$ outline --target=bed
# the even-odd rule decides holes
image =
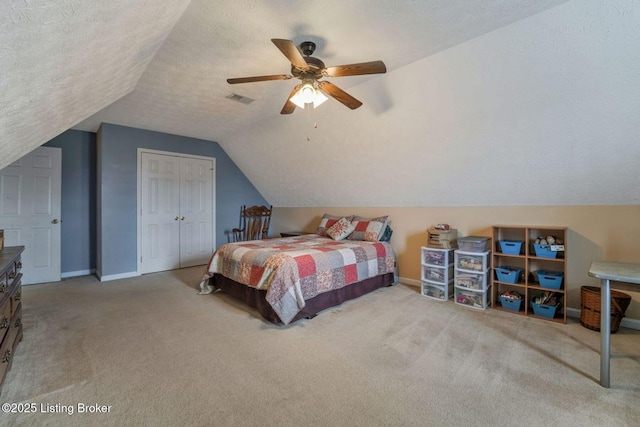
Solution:
[[[309,234],[308,235],[225,244],[219,247],[210,259],[200,284],[201,294],[208,294],[218,289],[244,302],[258,311],[262,317],[273,323],[286,325],[302,318],[311,318],[321,311],[394,283],[395,255],[389,241],[335,240],[327,235]]]

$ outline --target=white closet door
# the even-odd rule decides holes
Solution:
[[[175,269],[180,267],[180,254],[179,245],[180,231],[179,188],[180,158],[172,156],[149,153],[142,153],[141,160],[141,217],[142,269],[141,273],[145,273]]]
[[[180,266],[185,267],[206,264],[212,255],[213,241],[212,219],[213,215],[213,193],[212,189],[213,179],[213,161],[193,158],[181,158],[180,190]]]
[[[52,147],[40,147],[0,171],[0,228],[4,229],[5,246],[25,245],[25,250],[22,255],[23,273],[22,284],[29,284],[59,281],[61,272],[61,149]]]
[[[213,253],[214,241],[213,233],[214,215],[214,160],[142,151],[140,155],[140,226],[140,257],[139,270],[141,274],[206,264]]]

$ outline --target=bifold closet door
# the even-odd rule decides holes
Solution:
[[[206,264],[212,255],[213,245],[213,188],[213,164],[211,160],[191,158],[181,158],[180,191],[180,267],[185,267]]]
[[[143,152],[141,156],[141,260],[141,274],[206,264],[213,253],[213,160]]]
[[[175,269],[180,267],[180,211],[179,207],[180,199],[180,158],[172,156],[149,153],[142,153],[141,160],[141,258],[142,274],[147,273]]]

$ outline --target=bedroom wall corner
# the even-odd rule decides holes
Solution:
[[[99,189],[98,216],[98,232],[100,239],[98,254],[100,267],[98,271],[101,277],[124,277],[137,271],[137,149],[141,148],[211,157],[216,158],[216,187],[215,191],[216,201],[215,236],[216,246],[227,242],[227,232],[238,224],[241,204],[269,204],[224,151],[216,142],[111,124],[103,123],[99,131],[98,167],[99,175],[97,181]]]

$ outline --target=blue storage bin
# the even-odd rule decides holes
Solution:
[[[500,298],[502,307],[507,310],[519,312],[520,310],[522,302],[522,299],[517,299],[509,298],[501,296]]]
[[[548,305],[542,304],[537,304],[532,302],[533,311],[536,316],[539,316],[552,319],[555,317],[557,306]]]
[[[563,273],[561,272],[548,271],[542,270],[538,270],[537,273],[538,277],[538,281],[541,287],[552,289],[560,289],[562,285],[563,279]]]
[[[518,255],[521,253],[521,249],[524,242],[517,240],[500,240],[500,244],[502,253],[512,255]]]
[[[496,268],[497,279],[502,282],[508,283],[512,283],[514,284],[519,282],[523,269],[514,267],[506,266],[501,266]]]
[[[556,258],[557,256],[557,251],[551,251],[550,248],[551,245],[547,244],[534,244],[534,249],[537,257],[546,258]]]

